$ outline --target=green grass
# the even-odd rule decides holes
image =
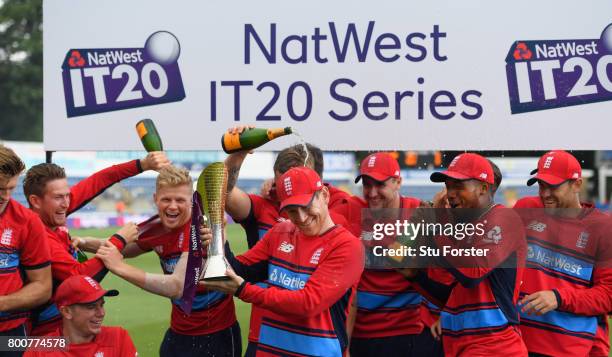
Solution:
[[[157,356],[162,337],[169,326],[171,306],[169,299],[149,293],[109,273],[102,282],[102,286],[106,289],[116,289],[120,291],[119,297],[106,299],[106,310],[105,325],[121,326],[128,330],[141,356]],[[232,250],[236,255],[243,252],[247,249],[245,233],[239,225],[228,225],[227,234]],[[147,272],[162,273],[157,256],[154,251],[129,260],[130,264],[140,268]],[[242,330],[243,350],[245,349],[249,325],[250,305],[234,298],[236,305],[236,312]],[[105,229],[88,229],[72,230],[71,235],[76,236],[108,237],[116,232],[117,228],[109,228]]]

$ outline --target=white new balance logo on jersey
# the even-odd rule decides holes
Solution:
[[[543,168],[547,169],[550,168],[551,165],[554,158],[554,156],[550,156],[548,157],[547,157],[544,163]]]
[[[104,353],[100,351],[101,352],[96,352],[94,356],[95,357],[104,357]]]
[[[527,229],[536,231],[541,233],[542,232],[546,229],[547,225],[543,223],[535,221],[533,221],[528,224]]]
[[[8,228],[4,229],[4,230],[0,239],[0,244],[6,245],[10,245],[12,240],[12,229]]]
[[[289,253],[294,249],[294,245],[287,243],[289,242],[283,241],[279,247],[278,250],[283,251],[281,252]]]

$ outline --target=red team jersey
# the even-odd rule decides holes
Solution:
[[[264,308],[257,349],[257,356],[276,355],[307,356],[341,356],[347,345],[346,322],[346,312],[353,285],[357,282],[363,268],[362,247],[358,240],[343,227],[336,225],[322,235],[315,237],[304,236],[291,222],[284,222],[276,225],[251,249],[244,254],[235,258],[230,255],[229,259],[236,273],[250,282],[264,281],[269,285],[266,289],[255,284],[245,283],[237,293],[239,298],[256,306]]]
[[[415,289],[412,283],[392,269],[370,269],[366,268],[362,274],[357,289],[357,313],[352,338],[375,338],[414,334],[420,334],[423,329],[420,307],[422,302],[422,297]],[[400,209],[412,209],[419,206],[420,200],[407,197],[400,197]],[[361,224],[361,214],[355,214],[350,218],[352,227]],[[367,209],[367,203],[360,199],[352,201],[358,205],[357,210]]]
[[[137,357],[138,353],[127,331],[120,327],[102,326],[101,331],[92,342],[80,344],[68,344],[68,351],[27,351],[23,357],[117,357]],[[49,337],[58,336],[63,336],[60,328],[49,334]]]
[[[172,300],[171,329],[178,334],[194,336],[211,334],[226,329],[236,322],[234,302],[231,296],[215,291],[211,291],[198,286],[193,300],[192,311],[189,316],[180,309],[180,299]],[[189,251],[190,220],[182,228],[169,232],[165,231],[159,222],[153,223],[141,234],[136,242],[139,248],[145,251],[155,251],[159,257],[161,266],[164,274],[172,274],[181,254]],[[206,252],[203,248],[201,253],[205,256]]]
[[[519,214],[523,217],[526,229],[528,247],[527,266],[521,291],[522,296],[543,290],[553,290],[560,304],[557,309],[540,316],[521,314],[521,330],[529,351],[549,355],[561,355],[584,356],[593,348],[593,355],[607,355],[609,351],[609,338],[607,334],[606,314],[612,310],[612,270],[609,262],[612,255],[610,235],[612,228],[609,216],[587,204],[583,204],[584,210],[578,218],[568,218],[550,216],[542,209],[518,210]],[[526,197],[516,202],[515,208],[544,208],[539,197]]]
[[[0,216],[0,296],[10,295],[21,289],[24,285],[24,270],[31,270],[43,268],[50,264],[50,258],[43,224],[37,215],[14,200],[10,199],[4,211]],[[28,311],[15,311],[11,312],[0,312],[0,331],[6,331],[17,327],[24,323],[30,315]]]
[[[70,235],[66,227],[60,227],[55,230],[45,227],[47,241],[50,253],[54,289],[63,281],[71,276],[80,274],[89,276],[100,282],[107,272],[103,262],[99,258],[94,258],[82,263],[78,261],[76,251],[72,245]],[[70,204],[66,214],[70,215],[85,205],[114,183],[142,172],[139,161],[135,160],[110,167],[100,171],[81,181],[70,188]],[[52,300],[34,311],[33,318],[33,328],[32,335],[39,336],[48,334],[59,328],[61,319],[59,312]],[[109,241],[121,251],[124,247],[124,241],[114,235]]]
[[[428,300],[423,295],[421,305],[421,316],[423,323],[426,327],[430,327],[439,320],[442,311],[441,307],[437,306]],[[428,278],[439,283],[449,286],[455,282],[453,275],[447,271],[441,268],[432,268],[427,270]]]
[[[527,351],[518,331],[519,315],[516,307],[526,251],[521,219],[511,211],[502,209],[497,205],[475,223],[484,223],[484,235],[457,241],[444,237],[436,238],[436,246],[450,245],[455,248],[465,248],[472,247],[490,250],[486,257],[475,258],[471,263],[464,258],[458,261],[451,258],[445,258],[452,267],[446,269],[456,280],[455,284],[448,286],[422,272],[414,279],[427,298],[441,308],[441,324],[443,332],[443,342],[445,354],[451,356],[461,356],[488,355],[503,351],[504,355],[519,356],[527,356]]]
[[[255,246],[256,243],[263,238],[270,228],[276,224],[287,220],[285,215],[281,215],[278,210],[279,206],[278,202],[273,201],[254,194],[248,194],[251,201],[251,210],[248,216],[243,221],[237,222],[243,226],[247,236],[247,241],[249,249]],[[250,325],[248,337],[248,341],[255,343],[258,342],[259,331],[263,312],[261,307],[253,305],[251,311]],[[339,204],[343,198],[350,197],[348,194],[328,184],[325,184],[328,188],[330,192],[329,208],[332,209],[332,204]],[[346,223],[343,216],[330,212],[332,219],[335,223],[345,225]],[[268,287],[264,281],[257,284],[263,288]]]

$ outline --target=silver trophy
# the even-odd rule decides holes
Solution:
[[[223,226],[225,206],[227,182],[227,170],[223,162],[216,162],[207,166],[200,175],[197,182],[197,191],[201,196],[204,213],[212,232],[212,238],[207,250],[207,256],[202,275],[200,280],[228,280],[226,272],[230,266],[225,257],[224,252],[224,231]]]

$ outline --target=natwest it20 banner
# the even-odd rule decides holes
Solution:
[[[168,150],[220,150],[220,137],[230,126],[293,127],[302,137],[326,150],[441,149],[445,150],[514,149],[611,149],[612,122],[612,1],[596,1],[588,4],[567,0],[551,2],[519,0],[506,4],[477,0],[424,2],[320,0],[299,3],[276,0],[221,2],[186,0],[178,3],[137,0],[128,1],[80,2],[65,0],[44,1],[44,141],[46,150],[136,150],[141,148],[133,127],[139,119],[153,118]],[[265,146],[277,150],[293,140],[285,137]]]

